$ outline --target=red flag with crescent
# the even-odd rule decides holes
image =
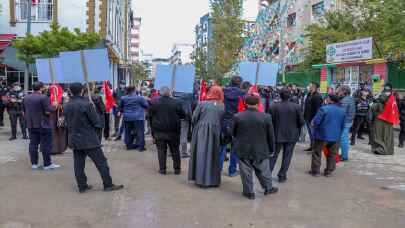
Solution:
[[[59,106],[62,102],[63,92],[64,92],[62,87],[58,84],[52,84],[49,89],[50,91],[50,98],[51,104],[53,104],[57,103]]]
[[[399,112],[395,97],[394,95],[391,95],[386,103],[384,107],[384,111],[377,117],[381,120],[383,120],[394,125],[399,125],[400,121],[399,116]]]

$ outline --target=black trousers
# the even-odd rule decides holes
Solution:
[[[3,127],[4,125],[4,118],[5,106],[4,108],[3,103],[2,105],[0,100],[0,127]]]
[[[102,179],[104,188],[111,187],[112,185],[112,179],[110,175],[109,167],[105,156],[101,148],[99,147],[97,148],[82,150],[73,150],[74,167],[74,171],[77,183],[79,189],[84,189],[88,186],[87,183],[87,177],[85,173],[85,164],[87,155],[94,163],[99,172]]]
[[[329,142],[317,140],[315,140],[313,150],[312,156],[311,171],[314,173],[320,173],[322,155],[323,151],[323,149],[326,145],[330,152],[326,159],[327,160],[325,172],[328,173],[332,173],[336,168],[336,156],[338,152],[340,146],[339,142]]]
[[[262,161],[256,161],[243,159],[239,159],[240,174],[242,182],[243,188],[243,193],[248,194],[253,194],[254,192],[253,171],[254,171],[257,178],[258,178],[259,182],[264,190],[268,190],[272,189],[272,178],[271,171],[269,165],[270,163],[268,159],[266,159]]]
[[[104,116],[105,114],[105,119],[104,117],[105,123],[105,128],[103,130],[103,134],[105,139],[108,140],[106,139],[110,138],[110,113],[105,113]]]
[[[159,168],[161,172],[162,172],[166,171],[167,153],[168,146],[172,155],[173,162],[173,166],[174,170],[181,170],[181,160],[179,147],[180,145],[180,137],[176,137],[178,138],[167,139],[157,138],[156,140],[156,144],[158,152]]]
[[[11,133],[12,137],[16,137],[17,135],[17,122],[19,122],[21,130],[23,136],[27,136],[27,132],[25,120],[24,115],[23,117],[22,113],[9,113],[10,123],[11,129]]]
[[[354,120],[352,129],[351,134],[352,132],[351,141],[354,142],[355,142],[357,136],[361,136],[361,127],[368,122],[365,116],[356,116]]]
[[[270,158],[270,169],[272,173],[276,164],[280,151],[281,153],[281,149],[283,149],[282,162],[281,167],[278,173],[278,176],[280,179],[287,178],[287,172],[289,168],[293,156],[293,152],[296,144],[295,142],[287,142],[283,143],[277,143],[276,146],[276,150],[274,156]]]
[[[405,124],[403,120],[400,125],[400,129],[399,140],[400,144],[405,142]]]
[[[50,129],[38,128],[31,128],[33,129],[29,129],[30,139],[29,147],[29,151],[31,163],[33,165],[38,165],[38,149],[40,149],[42,153],[43,161],[45,167],[51,165],[52,163],[51,159],[52,143],[52,130]]]

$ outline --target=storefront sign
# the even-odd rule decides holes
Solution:
[[[327,63],[336,63],[354,61],[365,60],[372,59],[373,55],[373,40],[370,36],[370,38],[355,40],[346,42],[327,45],[326,51],[327,59]]]

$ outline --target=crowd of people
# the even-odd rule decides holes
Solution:
[[[160,174],[164,175],[168,174],[166,163],[168,157],[172,157],[174,174],[180,175],[182,168],[182,158],[189,158],[188,179],[201,188],[220,187],[225,160],[229,160],[227,172],[231,178],[240,174],[243,188],[243,195],[249,199],[254,199],[253,172],[257,177],[265,195],[276,193],[279,189],[273,186],[272,177],[279,155],[281,159],[280,169],[277,174],[279,183],[287,182],[288,172],[297,142],[305,140],[305,135],[309,136],[310,146],[306,151],[312,156],[309,174],[315,177],[320,176],[322,155],[326,155],[326,167],[322,174],[327,177],[332,176],[338,161],[348,161],[350,157],[350,146],[356,145],[357,139],[364,139],[364,135],[368,134],[372,153],[380,155],[394,155],[394,125],[400,124],[399,147],[403,149],[405,138],[405,98],[394,92],[390,84],[386,84],[380,94],[373,95],[363,83],[356,92],[344,85],[328,89],[327,94],[321,94],[317,83],[313,82],[305,89],[300,89],[294,85],[280,85],[276,87],[259,87],[243,81],[242,77],[234,76],[228,86],[222,87],[214,82],[207,88],[200,86],[194,94],[176,93],[166,87],[147,93],[121,83],[113,93],[108,87],[92,86],[85,87],[79,83],[74,83],[65,88],[65,96],[55,96],[52,90],[57,88],[49,87],[39,82],[33,83],[33,92],[25,95],[18,84],[13,84],[12,88],[0,87],[0,125],[4,126],[4,113],[6,109],[10,117],[11,135],[10,140],[17,139],[17,122],[19,121],[23,139],[30,139],[29,152],[33,171],[42,168],[39,164],[38,153],[39,147],[43,157],[43,170],[57,169],[61,166],[52,162],[51,154],[62,153],[69,147],[73,150],[74,170],[79,192],[84,193],[93,187],[88,184],[84,169],[87,155],[94,162],[102,178],[105,191],[121,190],[124,186],[113,184],[107,161],[102,149],[102,139],[110,140],[111,124],[114,132],[114,140],[119,141],[123,138],[127,150],[137,150],[142,153],[146,150],[145,135],[150,134],[156,147]]]

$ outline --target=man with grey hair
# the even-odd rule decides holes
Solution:
[[[180,102],[171,97],[171,90],[167,87],[162,87],[160,91],[161,97],[151,105],[149,112],[151,123],[152,134],[156,142],[158,152],[159,168],[160,174],[165,175],[166,173],[167,148],[169,147],[172,155],[173,163],[173,167],[176,175],[181,174],[181,161],[179,148],[180,144],[181,120],[185,118],[185,113]]]
[[[339,87],[337,91],[337,95],[338,95],[341,101],[341,105],[344,109],[346,115],[344,128],[342,132],[340,145],[341,143],[341,156],[343,161],[347,161],[349,158],[349,149],[350,145],[349,138],[349,133],[352,126],[356,111],[356,107],[355,102],[352,96],[351,95],[351,90],[348,86],[344,85],[340,87]]]

